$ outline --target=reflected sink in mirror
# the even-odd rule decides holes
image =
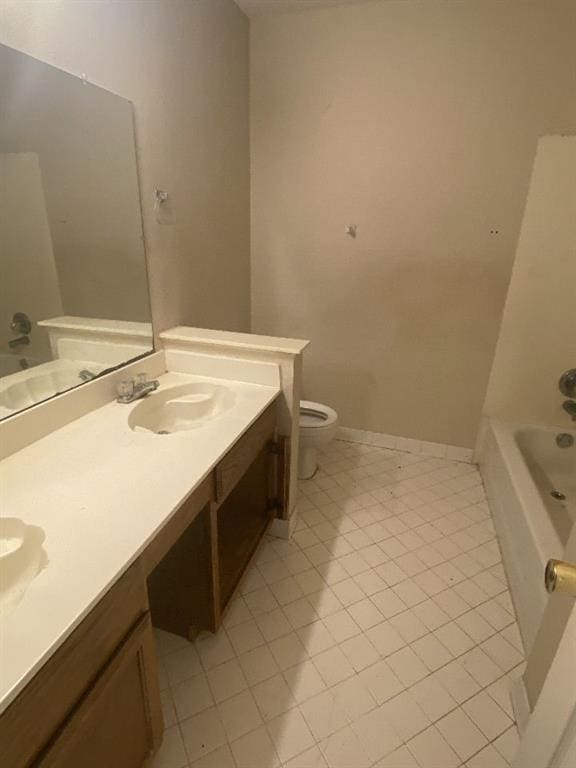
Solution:
[[[130,428],[135,431],[141,430],[163,435],[194,429],[209,421],[217,418],[234,406],[236,397],[233,391],[226,386],[207,382],[199,382],[170,388],[148,396],[131,411],[128,421]]]
[[[48,560],[43,545],[45,537],[44,531],[39,527],[26,524],[21,519],[10,517],[2,517],[0,521],[0,617],[8,614],[18,605],[30,584],[47,564]]]
[[[29,407],[81,384],[85,381],[101,372],[103,367],[99,365],[78,362],[71,365],[63,363],[63,365],[40,374],[36,368],[20,376],[18,381],[8,386],[0,391],[0,407],[16,411]]]

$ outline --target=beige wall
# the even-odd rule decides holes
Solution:
[[[564,399],[557,387],[558,378],[563,371],[576,366],[576,137],[555,137],[540,139],[513,271],[485,404],[485,414],[514,421],[571,427],[569,417],[561,406]]]
[[[181,323],[235,330],[248,330],[250,293],[249,274],[248,59],[248,21],[232,0],[148,0],[142,3],[119,0],[63,0],[59,2],[27,2],[3,0],[0,6],[0,41],[75,74],[86,73],[88,80],[134,101],[154,322],[156,331]],[[159,225],[153,207],[153,193],[155,186],[168,191],[171,199],[165,223]]]
[[[576,6],[572,1],[516,2],[469,0],[465,2],[379,2],[256,19],[252,26],[251,72],[252,164],[252,277],[253,331],[312,339],[305,363],[305,396],[334,405],[346,426],[463,446],[472,446],[486,389],[538,136],[573,131],[576,126]],[[356,240],[343,234],[347,224],[359,226]]]

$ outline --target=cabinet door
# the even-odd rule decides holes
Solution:
[[[150,620],[147,614],[138,623],[96,680],[92,687],[36,764],[40,768],[141,768],[160,743],[162,735],[162,719],[155,667],[155,648]]]
[[[107,664],[136,623],[147,611],[147,596],[140,568],[137,562],[116,582],[63,644],[46,662],[15,700],[0,717],[0,768],[20,768],[31,765],[68,719],[91,686],[95,677]]]
[[[275,400],[250,428],[235,444],[218,464],[215,471],[215,480],[216,502],[220,505],[235,487],[267,443],[273,439],[276,430],[277,410],[277,404]]]
[[[224,610],[231,598],[274,514],[274,485],[273,468],[274,458],[269,446],[265,446],[256,457],[245,473],[217,510],[217,523],[220,600],[220,609]]]

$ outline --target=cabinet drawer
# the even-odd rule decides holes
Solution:
[[[134,624],[147,610],[147,597],[139,563],[135,563],[109,591],[74,632],[45,664],[16,699],[0,717],[0,749],[2,768],[22,768],[31,764],[32,760],[48,742],[92,683],[96,674],[108,661],[115,650]]]
[[[219,505],[229,494],[261,451],[264,445],[274,437],[276,425],[276,402],[273,402],[259,418],[231,449],[217,466],[215,472],[215,493],[216,501]]]
[[[160,744],[162,731],[162,721],[155,669],[155,647],[149,615],[145,615],[122,644],[87,694],[36,764],[37,768],[132,768],[141,768],[147,759]]]

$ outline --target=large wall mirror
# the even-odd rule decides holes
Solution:
[[[5,418],[152,351],[153,342],[138,180],[132,104],[123,98],[0,44],[0,418]]]

